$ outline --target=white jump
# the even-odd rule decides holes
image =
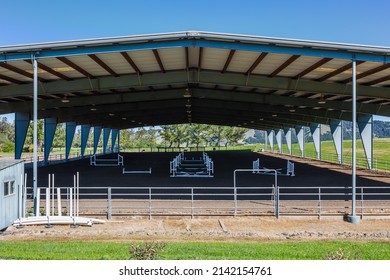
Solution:
[[[271,172],[267,170],[272,170],[265,167],[261,167],[260,164],[260,159],[256,159],[258,160],[253,161],[252,173],[255,174],[260,174],[267,175],[272,174],[273,171]],[[287,176],[295,176],[295,165],[292,161],[291,163],[288,159],[286,169],[286,173],[282,173],[282,171],[285,171],[282,168],[278,169],[276,169],[278,173],[278,175]]]
[[[152,168],[149,168],[149,170],[125,170],[125,168],[123,168],[122,173],[123,174],[152,174]]]
[[[97,158],[96,155],[92,155],[90,158],[90,165],[93,166],[123,166],[124,164],[123,156],[122,156],[118,154],[117,157],[118,158]]]
[[[253,169],[252,173],[259,173],[260,171],[260,160],[259,158],[255,161],[253,161]]]

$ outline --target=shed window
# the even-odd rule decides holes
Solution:
[[[15,193],[15,181],[7,181],[5,182],[4,183],[4,196],[6,196],[11,195]]]

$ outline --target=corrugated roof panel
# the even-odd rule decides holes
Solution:
[[[189,56],[189,67],[192,68],[198,68],[199,59],[199,55],[200,49],[199,47],[190,47],[188,48]]]
[[[22,82],[32,82],[32,78],[30,78],[26,76],[13,71],[7,69],[0,66],[0,74],[8,77],[12,79],[15,79]],[[29,68],[27,63],[23,61],[14,61],[10,62],[7,62],[7,64],[11,65],[31,74],[33,73],[33,68],[31,64]]]
[[[173,48],[169,49],[161,49],[158,51],[163,65],[165,70],[169,71],[170,70],[177,70],[186,69],[186,58],[185,49],[183,48]]]
[[[256,68],[252,71],[253,74],[268,75],[270,74],[280,66],[288,59],[291,57],[290,55],[269,53]]]
[[[129,55],[134,62],[140,70],[142,72],[155,72],[160,71],[160,68],[152,51],[150,50],[147,50],[143,51],[138,51],[128,52]]]
[[[105,76],[109,75],[106,70],[105,70],[89,57],[87,56],[76,56],[67,58],[90,74],[94,76]]]
[[[248,70],[256,60],[261,53],[256,52],[240,51],[236,51],[231,61],[227,70],[228,71],[235,72],[239,72],[246,73]]]
[[[321,59],[314,57],[303,57],[301,56],[278,74],[280,76],[290,77],[294,77],[311,66],[313,65]],[[303,77],[306,78],[306,77],[307,76]]]
[[[230,52],[230,50],[226,49],[205,48],[203,50],[202,65],[201,65],[203,69],[214,70],[221,71],[223,68]]]
[[[80,73],[71,67],[65,64],[59,60],[54,58],[51,58],[47,59],[42,59],[38,61],[49,67],[55,71],[68,77],[72,79],[83,78],[84,76]]]
[[[99,58],[106,62],[109,67],[116,73],[120,75],[131,74],[137,73],[136,72],[133,68],[125,59],[120,53],[109,53],[107,54],[103,54],[99,55]]]
[[[350,61],[346,60],[333,59],[320,67],[319,67],[308,74],[303,78],[308,79],[314,79],[314,80],[322,77],[344,66],[349,63],[351,63]]]

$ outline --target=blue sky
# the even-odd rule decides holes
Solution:
[[[384,46],[390,46],[390,15],[390,0],[364,0],[290,1],[272,0],[274,1],[248,0],[233,1],[225,0],[189,0],[185,1],[173,0],[157,1],[147,0],[137,1],[113,0],[109,1],[93,0],[69,0],[65,1],[41,0],[14,0],[2,2],[0,6],[1,11],[0,22],[1,29],[0,36],[0,46],[81,39],[193,30],[241,34],[300,39]]]

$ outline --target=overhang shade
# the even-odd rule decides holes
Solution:
[[[32,114],[33,84],[32,57],[38,60],[39,80],[38,94],[39,104],[39,118],[56,118],[58,122],[74,122],[78,125],[85,125],[120,129],[152,125],[178,124],[187,122],[236,126],[265,130],[305,126],[309,126],[313,123],[330,124],[335,120],[351,120],[352,60],[357,61],[357,112],[361,115],[377,115],[390,116],[390,47],[382,47],[296,40],[191,31],[185,32],[27,45],[0,47],[0,114],[16,112]]]

